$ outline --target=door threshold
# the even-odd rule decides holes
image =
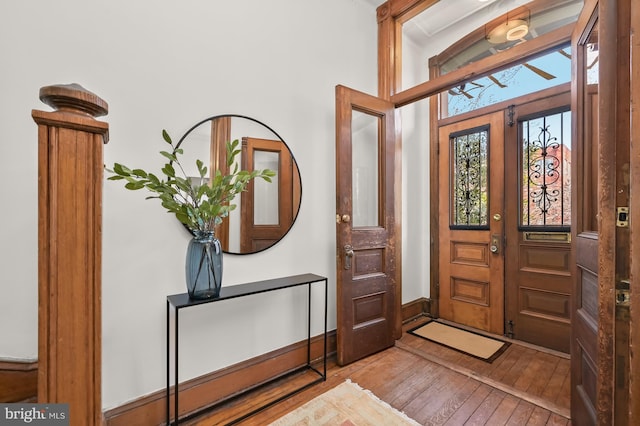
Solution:
[[[541,352],[550,354],[565,359],[570,359],[570,354],[548,348],[523,341],[509,338],[505,336],[487,332],[486,331],[460,324],[440,318],[432,318],[438,320],[439,322],[482,335],[525,347]]]

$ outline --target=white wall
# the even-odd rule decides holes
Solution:
[[[430,296],[430,219],[429,176],[430,172],[429,155],[429,101],[427,99],[400,108],[399,113],[402,131],[402,190],[402,239],[403,243],[402,262],[402,300],[406,302]],[[420,82],[428,80],[428,59],[422,52],[423,47],[415,43],[407,37],[403,37],[403,48],[402,81]]]
[[[110,141],[105,147],[105,164],[116,162],[159,170],[163,127],[176,139],[199,120],[215,114],[232,113],[247,115],[267,123],[283,137],[295,155],[302,173],[303,191],[300,214],[292,231],[274,248],[253,256],[225,256],[224,285],[307,272],[330,277],[329,329],[335,328],[335,246],[334,85],[341,84],[374,94],[376,90],[376,11],[359,0],[216,0],[92,0],[3,0],[0,4],[0,64],[0,114],[4,141],[0,145],[1,212],[0,243],[0,359],[36,359],[37,351],[37,131],[30,115],[32,109],[50,110],[37,99],[40,86],[77,82],[109,102]],[[129,192],[117,182],[104,182],[103,210],[103,409],[108,409],[164,387],[165,295],[184,292],[184,257],[189,234],[154,201],[145,201],[143,193]],[[301,339],[306,334],[296,318],[304,312],[304,296],[296,291],[228,301],[181,316],[181,336],[184,347],[181,379],[196,376]],[[320,322],[315,322],[314,333],[320,332]]]
[[[429,168],[429,100],[425,99],[400,108],[402,135],[403,163],[403,210],[402,214],[403,232],[403,251],[402,255],[403,275],[403,303],[422,297],[430,297],[430,250],[431,242],[429,217],[438,212],[430,212],[430,184],[431,174]],[[434,32],[427,28],[423,29],[431,35],[419,38],[417,31],[412,31],[413,37],[403,32],[402,73],[402,88],[405,89],[429,80],[428,60],[446,49],[458,40],[485,23],[530,0],[499,0],[474,13],[467,13],[452,25],[445,26],[442,31]],[[434,13],[428,9],[421,13],[428,14]]]
[[[0,65],[0,115],[4,140],[0,145],[0,270],[0,359],[37,359],[37,131],[29,112],[33,109],[50,109],[37,99],[40,86],[77,82],[109,102],[110,141],[105,147],[105,164],[117,162],[153,169],[160,169],[163,127],[176,139],[199,120],[217,114],[231,113],[247,115],[269,124],[288,143],[298,162],[304,185],[299,219],[281,243],[266,252],[249,256],[225,256],[224,286],[310,271],[330,278],[329,329],[335,328],[335,161],[334,86],[340,83],[375,95],[377,71],[377,29],[375,11],[362,0],[189,0],[91,0],[3,0],[0,4]],[[103,408],[108,409],[164,387],[165,295],[184,292],[184,257],[189,234],[154,201],[144,201],[144,194],[126,191],[118,182],[105,182],[103,205]],[[297,318],[304,313],[305,295],[295,291],[217,303],[215,309],[198,309],[181,317],[183,345],[181,379],[196,376],[302,339],[306,332]],[[403,108],[403,196],[403,303],[429,295],[428,146],[425,103]],[[428,53],[415,54],[414,69],[424,71],[427,58],[445,48],[462,34],[440,34]],[[318,333],[322,326],[316,320],[313,332]]]

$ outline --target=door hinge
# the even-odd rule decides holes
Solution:
[[[515,124],[514,120],[515,110],[515,105],[510,105],[509,104],[507,113],[509,119],[507,124],[508,124],[509,127],[513,127],[514,123]]]
[[[513,320],[508,320],[507,324],[507,328],[506,333],[505,332],[506,337],[513,339],[514,337],[514,324]]]

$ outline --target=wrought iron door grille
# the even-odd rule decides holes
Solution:
[[[570,176],[571,172],[571,138],[570,111],[564,111],[526,120],[520,122],[521,157],[520,172],[521,201],[520,229],[541,229],[566,230],[570,226],[571,206],[570,202],[571,198]]]
[[[488,229],[489,179],[489,126],[484,127],[467,130],[462,133],[450,134],[451,184],[450,192],[451,196],[451,217],[450,228],[479,229]]]

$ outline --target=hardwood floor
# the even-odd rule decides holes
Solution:
[[[326,382],[315,385],[239,423],[241,425],[266,425],[347,379],[353,381],[423,425],[569,425],[570,377],[568,356],[513,342],[500,357],[490,364],[404,332],[403,337],[391,348],[344,367],[339,367],[333,361],[329,364]],[[184,424],[200,426],[224,424],[240,416],[257,404],[270,400],[305,378],[301,377],[293,381],[261,389],[252,396],[230,402],[198,419],[192,420]],[[419,324],[415,322],[404,326],[406,330]]]

